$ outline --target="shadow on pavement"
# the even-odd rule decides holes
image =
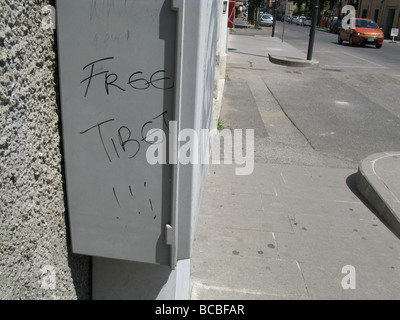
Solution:
[[[400,239],[400,234],[397,234],[392,228],[386,221],[382,219],[378,212],[368,201],[361,193],[358,189],[356,185],[356,181],[357,173],[355,173],[349,176],[348,176],[346,180],[346,184],[348,187],[353,193],[370,211],[388,228],[396,237]]]

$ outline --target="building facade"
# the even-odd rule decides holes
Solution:
[[[400,28],[400,18],[399,20],[400,12],[400,0],[359,0],[359,3],[357,13],[357,17],[368,18],[374,20],[383,29],[386,38],[389,38],[391,33],[391,28]]]

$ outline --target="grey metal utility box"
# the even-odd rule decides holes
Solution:
[[[58,0],[56,4],[62,120],[68,204],[73,252],[81,254],[174,266],[177,258],[176,237],[176,187],[177,179],[176,166],[165,164],[149,164],[146,158],[147,147],[154,142],[148,134],[150,129],[162,130],[169,140],[169,121],[179,120],[181,86],[180,81],[181,61],[183,1],[141,0],[137,1],[117,0]],[[176,141],[167,141],[172,145]]]

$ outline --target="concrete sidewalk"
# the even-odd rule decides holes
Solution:
[[[357,183],[365,173],[343,160],[333,159],[312,150],[287,117],[262,78],[279,72],[290,77],[296,72],[295,68],[271,64],[267,54],[274,54],[302,58],[305,54],[276,38],[270,38],[265,32],[251,36],[230,34],[226,84],[222,104],[221,117],[229,129],[255,129],[255,171],[249,176],[235,176],[235,165],[222,164],[211,166],[205,190],[192,253],[191,280],[191,299],[400,299],[400,241],[383,221],[382,216],[367,201],[357,187]],[[399,152],[374,162],[376,175],[392,193],[394,203],[399,197]],[[363,181],[367,187],[371,183]]]

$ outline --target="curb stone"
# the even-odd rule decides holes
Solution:
[[[387,226],[396,236],[400,238],[400,201],[391,191],[382,179],[376,174],[375,167],[378,161],[388,157],[400,156],[400,152],[385,152],[371,155],[362,160],[357,172],[356,183],[357,188],[361,193],[376,210],[380,218],[385,222]]]
[[[269,58],[269,61],[275,64],[287,66],[300,67],[317,67],[320,63],[316,60],[306,60],[301,58],[291,57],[280,56],[268,54]]]

